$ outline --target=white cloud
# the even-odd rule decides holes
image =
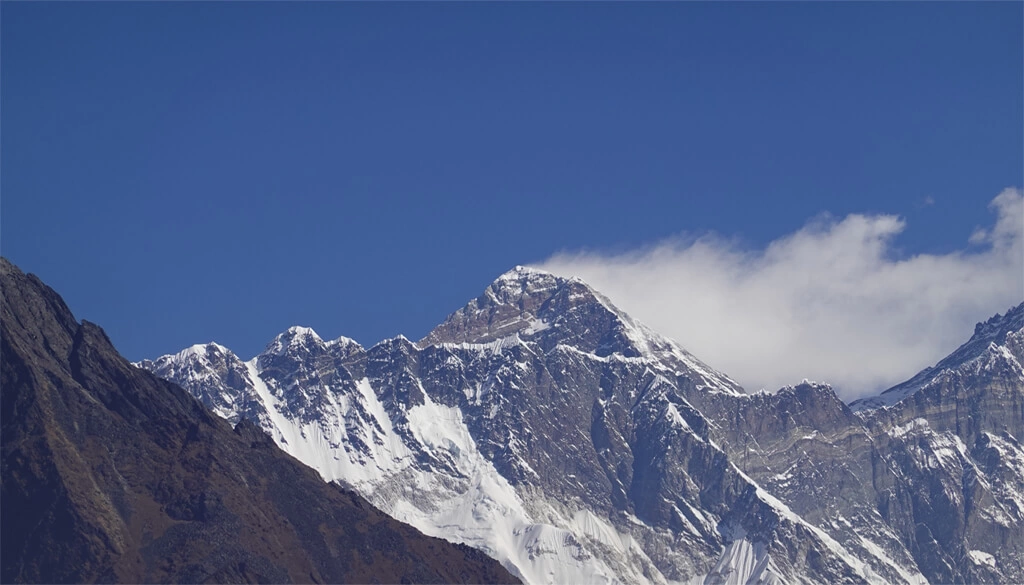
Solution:
[[[975,323],[1024,301],[1024,199],[1020,190],[1007,188],[989,204],[997,216],[994,226],[971,235],[972,250],[939,255],[923,254],[907,258],[894,258],[891,243],[906,227],[903,219],[889,215],[850,215],[843,219],[821,218],[759,250],[747,250],[714,235],[693,239],[675,238],[642,250],[621,254],[587,252],[559,253],[540,266],[557,274],[580,276],[630,314],[672,338],[713,367],[725,372],[752,391],[762,387],[772,390],[807,378],[831,383],[845,400],[872,394],[901,381],[942,358],[970,337]]]

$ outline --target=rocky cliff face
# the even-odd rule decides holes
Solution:
[[[880,396],[891,402],[890,394],[906,396],[891,406],[868,410],[869,404],[855,404],[881,455],[908,486],[888,493],[879,505],[884,515],[901,529],[910,549],[929,570],[929,578],[937,582],[1024,582],[1024,452],[1019,441],[1024,432],[1024,304],[977,326],[974,336],[953,354],[905,383]]]
[[[78,323],[55,292],[0,258],[0,310],[2,445],[0,501],[3,582],[466,582],[515,582],[510,574],[477,550],[427,537],[377,511],[360,496],[325,482],[314,472],[281,451],[262,429],[267,412],[242,393],[214,392],[205,397],[246,413],[234,427],[211,413],[179,387],[131,365],[118,355],[101,329],[88,322]],[[203,356],[211,377],[242,390],[246,371],[233,369],[224,349],[212,348]]]
[[[140,365],[179,383],[230,422],[252,418],[284,449],[318,470],[325,479],[351,487],[386,512],[431,534],[480,548],[530,583],[597,582],[890,582],[1012,581],[1024,579],[1018,550],[1022,525],[1017,504],[1024,475],[1019,460],[1021,374],[997,344],[990,369],[967,357],[956,362],[966,368],[955,387],[908,394],[923,405],[851,410],[825,385],[804,384],[771,394],[747,395],[727,377],[625,315],[583,282],[519,267],[503,276],[418,343],[398,337],[364,349],[348,339],[324,341],[307,328],[292,328],[276,338],[261,355],[244,362],[219,345],[199,346]],[[997,338],[1019,348],[1020,325],[1010,317],[1008,328],[1018,333]],[[943,381],[953,375],[942,364],[933,371]]]
[[[1018,439],[1024,431],[1024,372],[1021,368],[1024,304],[977,327],[974,336],[953,354],[908,381],[876,397],[844,405],[826,385],[808,384],[741,398],[691,397],[708,417],[723,422],[714,428],[721,445],[745,472],[807,520],[820,527],[889,581],[925,579],[933,583],[1016,582],[1024,581],[1022,495],[1024,491],[1022,452]],[[887,558],[894,562],[877,562],[871,558]]]

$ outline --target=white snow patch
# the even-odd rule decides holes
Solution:
[[[924,418],[918,418],[914,419],[908,423],[893,428],[888,431],[888,435],[893,438],[900,438],[912,432],[927,430],[930,428],[928,421]]]
[[[970,550],[968,553],[971,559],[975,564],[988,566],[992,568],[996,568],[996,561],[994,556],[989,553],[979,550]]]
[[[525,509],[518,493],[479,451],[457,408],[435,403],[424,393],[425,402],[406,411],[411,443],[406,443],[398,433],[368,379],[358,380],[355,393],[343,394],[324,393],[327,413],[320,420],[302,426],[286,417],[273,386],[260,376],[256,358],[245,363],[255,396],[265,406],[268,418],[260,423],[282,449],[318,471],[327,481],[337,481],[354,489],[391,516],[428,534],[481,549],[529,584],[589,583],[608,584],[617,582],[616,572],[586,547],[589,541],[599,542],[622,554],[644,554],[629,535],[622,535],[588,511],[563,520],[563,527],[535,521]],[[452,467],[451,471],[421,470],[414,465],[413,452],[421,450]],[[366,449],[352,443],[350,434],[360,438]]]
[[[887,565],[893,568],[905,582],[911,585],[929,585],[927,580],[917,569],[909,569],[901,565],[890,557],[886,553],[882,548],[858,533],[862,546],[873,555]]]
[[[528,323],[528,327],[523,330],[524,333],[531,335],[551,328],[550,324],[540,319],[536,318],[532,318]]]

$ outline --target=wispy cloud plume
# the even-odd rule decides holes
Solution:
[[[905,229],[905,220],[891,215],[850,215],[841,220],[821,218],[759,250],[747,250],[717,236],[667,240],[647,249],[621,254],[587,252],[559,253],[541,265],[553,273],[580,276],[630,314],[677,341],[707,363],[727,373],[749,389],[774,389],[807,378],[831,383],[846,400],[877,392],[932,364],[968,338],[976,322],[1024,301],[1024,199],[1020,190],[1007,188],[989,204],[996,216],[993,226],[975,231],[964,250],[942,255],[923,254],[899,259],[892,254],[893,240]]]

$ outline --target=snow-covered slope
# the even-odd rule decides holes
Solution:
[[[581,563],[563,546],[569,532],[533,522],[514,489],[479,452],[457,409],[437,404],[421,393],[421,402],[404,410],[398,430],[366,377],[355,379],[322,372],[324,362],[339,359],[344,352],[353,349],[348,339],[324,343],[312,329],[294,326],[274,339],[260,355],[244,363],[217,343],[193,347],[144,365],[176,381],[205,401],[217,414],[233,422],[248,417],[256,420],[283,450],[320,472],[326,481],[336,481],[358,491],[385,512],[427,534],[465,543],[487,552],[529,582],[611,582],[613,571],[597,563]],[[383,346],[406,343],[402,338],[385,342]]]
[[[416,344],[400,336],[365,349],[347,338],[324,342],[309,328],[294,327],[275,338],[263,353],[245,362],[220,345],[197,346],[140,365],[182,385],[223,418],[255,420],[285,450],[319,471],[324,478],[354,488],[387,513],[430,534],[483,549],[529,583],[622,583],[924,582],[915,554],[901,544],[900,524],[884,517],[867,473],[904,490],[903,479],[871,470],[871,459],[886,460],[873,434],[886,434],[857,417],[825,387],[791,389],[775,395],[746,396],[733,381],[616,309],[608,300],[582,282],[520,267],[506,274]],[[980,544],[966,562],[1008,562]],[[814,471],[846,477],[837,484],[815,485]],[[1002,458],[1003,480],[1012,479],[1015,459]],[[1006,439],[993,436],[991,449],[1012,449]],[[816,498],[804,497],[794,477]],[[826,466],[813,457],[832,458]]]

